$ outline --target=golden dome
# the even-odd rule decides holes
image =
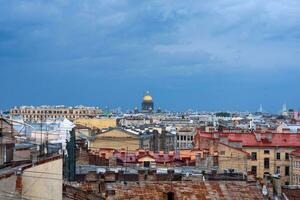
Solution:
[[[150,95],[146,95],[143,97],[143,101],[152,101],[153,100],[151,96]]]

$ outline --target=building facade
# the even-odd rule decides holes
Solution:
[[[296,134],[278,133],[217,133],[219,132],[211,133],[199,133],[198,131],[195,141],[197,148],[200,144],[201,138],[210,138],[227,145],[233,147],[240,149],[246,152],[250,155],[251,159],[248,159],[247,170],[250,173],[254,175],[258,178],[262,178],[276,176],[280,178],[281,185],[290,185],[290,176],[291,172],[290,161],[290,153],[300,147],[300,135]],[[233,157],[231,163],[234,163],[234,158]]]
[[[85,118],[79,118],[81,119],[77,119],[73,122],[76,124],[82,125],[88,127],[92,129],[101,129],[115,128],[117,125],[117,120],[114,118],[93,118],[89,119]]]
[[[109,148],[118,149],[116,150],[124,149],[130,151],[134,151],[139,148],[139,135],[120,129],[115,128],[99,134],[92,140],[90,142],[90,148],[92,149]]]
[[[291,152],[290,157],[291,158],[290,163],[291,171],[290,180],[290,184],[292,185],[296,185],[300,186],[300,149]]]
[[[176,137],[176,149],[188,149],[193,148],[193,143],[195,132],[194,128],[179,128],[181,129],[177,130]]]
[[[102,111],[97,107],[91,107],[79,106],[75,107],[55,106],[41,106],[37,107],[29,106],[22,106],[20,107],[15,107],[10,110],[10,116],[12,117],[16,117],[21,116],[25,122],[32,121],[43,121],[47,119],[67,118],[68,119],[72,121],[76,119],[85,118],[92,118],[102,113]]]
[[[13,159],[13,153],[15,145],[14,138],[14,133],[15,133],[12,125],[8,120],[0,116],[0,166],[6,163],[8,163],[12,161]]]
[[[144,133],[140,135],[140,148],[143,149],[152,151],[157,152],[162,151],[167,152],[172,151],[175,149],[176,139],[176,135],[171,133],[164,130],[161,131],[161,133],[157,130],[153,130],[151,131],[147,131]]]

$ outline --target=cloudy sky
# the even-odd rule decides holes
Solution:
[[[0,109],[8,108],[14,105],[23,105],[57,104],[74,105],[79,104],[115,107],[120,106],[125,110],[138,106],[145,91],[149,90],[154,97],[155,103],[164,109],[183,110],[189,109],[200,110],[243,110],[256,111],[261,103],[265,110],[275,112],[279,111],[283,103],[287,103],[290,107],[299,108],[300,96],[299,88],[300,68],[300,0],[254,0],[250,1],[234,0],[185,1],[157,0],[142,1],[138,0],[22,0],[0,0],[0,66],[1,84]]]

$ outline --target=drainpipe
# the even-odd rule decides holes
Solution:
[[[23,188],[22,181],[22,171],[23,170],[19,169],[16,174],[17,178],[16,179],[16,188],[15,188],[17,193],[21,195],[22,195],[22,186]]]

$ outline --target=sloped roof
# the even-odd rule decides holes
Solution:
[[[261,138],[260,142],[256,137],[254,133],[220,133],[219,137],[223,137],[227,138],[231,142],[242,142],[242,146],[245,147],[299,147],[300,145],[300,134],[277,133],[260,133],[261,137]],[[213,134],[209,133],[200,133],[200,137],[202,137],[213,138]],[[271,136],[271,140],[268,140],[268,135]]]
[[[300,157],[300,149],[295,150],[290,153],[290,154],[294,156]]]
[[[112,128],[114,129],[111,129],[102,133],[97,135],[96,137],[99,138],[104,137],[127,137],[138,138],[139,136],[135,134],[125,130],[116,128]],[[117,132],[121,134],[118,136],[115,134]]]
[[[255,184],[251,185],[247,182],[235,181],[212,181],[200,182],[201,181],[192,182],[188,181],[178,182],[173,181],[171,187],[176,199],[198,199],[202,200],[211,199],[241,199],[262,200],[263,198],[261,191],[257,188]],[[156,182],[146,182],[142,184],[138,184],[134,182],[128,182],[126,191],[121,183],[112,183],[111,186],[115,190],[116,194],[111,198],[109,197],[108,199],[116,199],[114,198],[128,199],[132,198],[139,199],[153,199],[154,196],[157,199],[167,199],[166,195],[170,190],[170,183]]]

